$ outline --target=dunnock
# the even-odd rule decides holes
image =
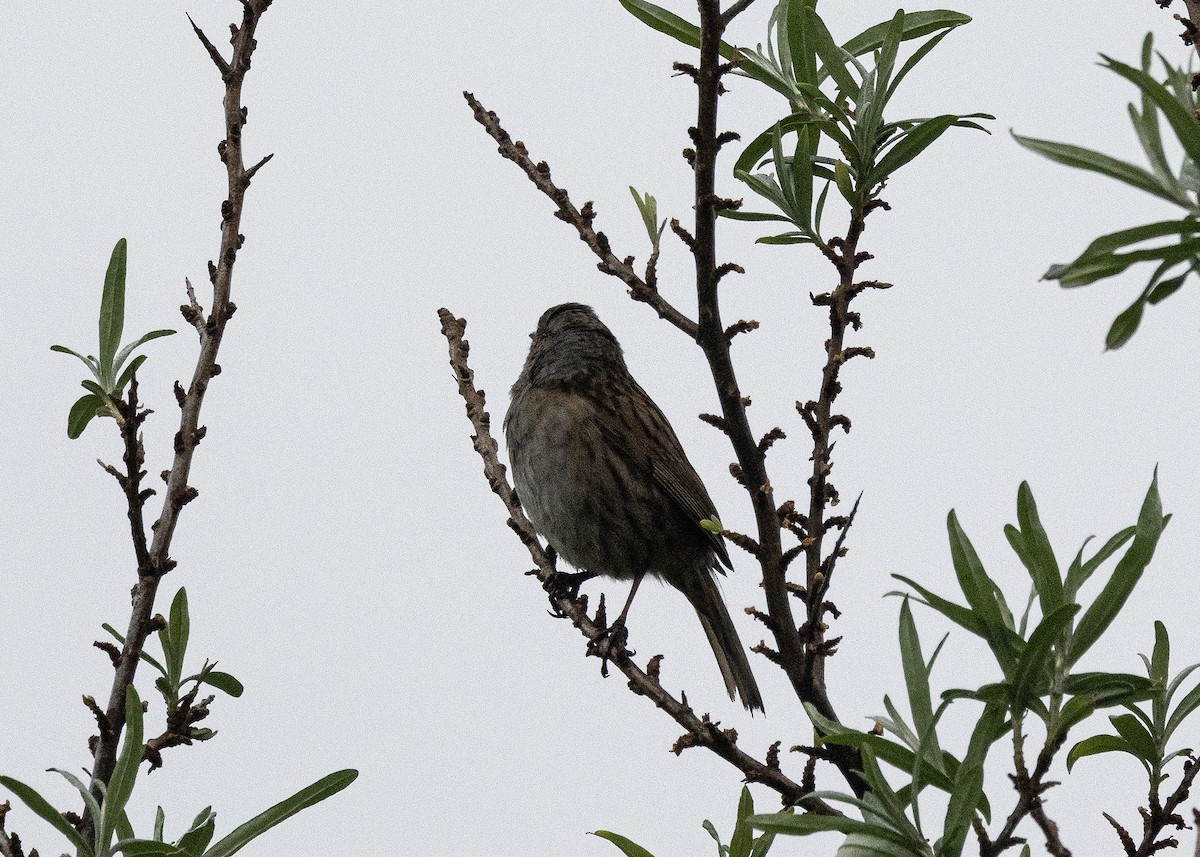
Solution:
[[[714,505],[665,416],[628,372],[619,343],[590,307],[573,302],[549,308],[540,318],[525,365],[513,388],[504,427],[515,487],[529,519],[561,557],[586,574],[633,580],[629,599],[617,624],[621,624],[643,576],[650,573],[679,590],[695,609],[714,652],[731,699],[738,693],[747,710],[763,710],[761,695],[713,574],[732,567],[722,537],[701,528],[700,521],[716,514]]]

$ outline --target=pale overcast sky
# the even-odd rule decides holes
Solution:
[[[248,193],[231,322],[202,419],[209,429],[192,471],[199,498],[183,512],[163,601],[186,584],[193,614],[193,656],[214,658],[248,686],[243,699],[215,701],[210,744],[170,751],[133,800],[134,826],[147,833],[159,802],[174,836],[209,802],[223,832],[330,770],[361,769],[352,788],[258,840],[244,854],[609,855],[617,851],[585,831],[620,830],[661,857],[712,853],[703,818],[729,836],[739,773],[707,752],[668,753],[680,729],[616,677],[605,681],[570,623],[550,619],[527,557],[482,478],[435,315],[441,305],[467,317],[476,382],[487,391],[496,431],[539,312],[566,299],[590,302],[623,342],[633,373],[669,415],[729,526],[745,531],[751,522],[723,437],[693,417],[716,406],[698,351],[596,270],[592,256],[473,121],[460,92],[471,89],[580,202],[592,198],[618,253],[646,257],[646,238],[626,186],[654,192],[664,216],[689,217],[691,173],[679,155],[694,114],[692,83],[670,71],[693,52],[636,22],[615,2],[330,3],[278,0],[264,19],[245,96],[247,160],[276,153]],[[1195,284],[1148,312],[1143,331],[1120,353],[1101,353],[1107,323],[1134,298],[1146,272],[1069,293],[1037,278],[1102,232],[1175,215],[1165,203],[1038,159],[1014,144],[1009,129],[1137,157],[1124,106],[1133,88],[1094,64],[1099,51],[1133,62],[1149,28],[1172,58],[1186,57],[1174,21],[1149,0],[1073,4],[960,0],[975,22],[950,35],[910,80],[899,113],[992,112],[994,136],[954,129],[887,188],[893,212],[873,215],[863,246],[877,257],[864,271],[897,287],[862,298],[863,344],[878,354],[847,369],[843,406],[855,429],[837,444],[834,477],[843,497],[865,496],[834,593],[844,642],[829,667],[830,694],[846,722],[865,727],[886,694],[901,700],[893,572],[915,577],[946,596],[956,593],[943,524],[954,507],[987,565],[1021,602],[1027,580],[1003,537],[1021,479],[1030,480],[1060,558],[1133,522],[1156,463],[1171,525],[1129,612],[1089,657],[1094,666],[1137,672],[1157,616],[1169,620],[1177,668],[1200,658],[1200,633],[1191,612],[1200,536]],[[120,458],[111,421],[68,442],[64,426],[83,368],[50,344],[93,350],[102,273],[117,237],[129,238],[128,334],[173,325],[180,335],[150,344],[141,376],[150,474],[167,467],[177,416],[170,384],[191,374],[196,343],[179,314],[185,276],[200,285],[217,247],[224,174],[218,159],[221,81],[187,24],[186,9],[223,49],[236,2],[0,4],[0,128],[5,152],[0,212],[1,385],[8,415],[0,424],[0,768],[75,809],[70,789],[45,767],[82,768],[93,724],[80,695],[107,697],[111,677],[99,623],[125,626],[134,567],[121,495],[94,460]],[[777,492],[802,490],[807,453],[792,402],[815,395],[825,316],[806,297],[830,283],[830,268],[806,249],[754,246],[752,225],[726,224],[720,253],[748,270],[725,284],[726,318],[757,317],[764,327],[736,351],[760,431],[778,422],[793,436],[773,458]],[[780,673],[756,661],[768,715],[751,719],[725,697],[697,621],[677,592],[652,585],[640,595],[629,624],[640,656],[664,652],[664,683],[737,730],[748,752],[809,742],[812,732]],[[1084,760],[1049,804],[1075,854],[1118,853],[1101,809],[1134,826],[1143,773],[1132,759]],[[783,99],[738,78],[722,103],[722,127],[753,135],[782,115]],[[993,680],[982,647],[956,633],[934,677],[939,689]],[[820,9],[841,40],[894,13],[892,4],[825,1]],[[762,635],[740,608],[761,599],[747,559],[722,588],[748,646]],[[684,248],[665,241],[662,289],[680,307],[691,307]],[[8,823],[47,856],[63,846],[21,807]],[[769,0],[760,0],[729,36],[742,45],[764,41]],[[836,843],[779,842],[773,854],[832,855]],[[994,806],[1008,810],[1014,793],[1001,777],[989,783]],[[928,651],[944,628],[918,607]],[[741,196],[725,157],[720,190]],[[624,585],[589,584],[620,598]],[[819,785],[845,787],[831,770]]]

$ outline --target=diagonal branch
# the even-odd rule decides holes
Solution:
[[[93,790],[98,798],[113,772],[124,719],[125,688],[133,683],[143,646],[151,630],[154,603],[160,578],[175,566],[169,549],[182,508],[196,496],[196,490],[187,484],[194,452],[205,431],[198,421],[209,382],[221,372],[216,360],[225,329],[236,308],[230,299],[233,267],[244,238],[239,232],[245,190],[249,183],[242,152],[242,129],[247,119],[240,95],[256,44],[254,35],[259,19],[271,4],[271,0],[242,0],[243,14],[241,26],[231,25],[232,58],[226,62],[199,29],[192,24],[226,84],[223,104],[225,135],[218,149],[228,172],[228,196],[222,204],[221,240],[217,264],[209,266],[213,289],[212,310],[200,329],[201,348],[190,384],[180,403],[182,413],[172,466],[166,476],[166,494],[160,515],[151,527],[153,538],[144,557],[139,555],[138,574],[129,626],[115,670],[106,716],[113,730],[100,736],[93,746]],[[127,450],[141,442],[136,436],[137,421],[126,418],[121,427]],[[91,835],[93,820],[85,815],[83,826],[85,839]],[[134,497],[129,497],[131,521],[135,516]],[[125,474],[135,484],[135,466]],[[127,468],[132,463],[127,451]]]
[[[589,201],[580,211],[570,200],[566,190],[557,186],[551,179],[549,166],[545,161],[534,163],[522,141],[513,140],[500,124],[497,114],[487,110],[470,92],[463,92],[464,96],[473,111],[475,118],[498,144],[498,150],[501,155],[517,164],[539,190],[557,205],[555,216],[574,227],[583,241],[600,260],[598,267],[601,272],[620,278],[628,287],[630,296],[635,300],[650,304],[660,315],[695,340],[697,334],[696,323],[684,315],[659,294],[655,285],[649,284],[638,275],[632,266],[633,256],[622,260],[614,255],[606,235],[593,229],[594,212]]]

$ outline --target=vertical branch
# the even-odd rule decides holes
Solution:
[[[779,650],[774,659],[782,666],[800,700],[813,704],[824,717],[838,719],[825,689],[822,615],[824,589],[821,584],[821,558],[828,465],[828,428],[837,421],[830,416],[842,357],[842,333],[851,316],[846,306],[853,295],[853,274],[858,262],[852,248],[862,227],[852,228],[845,257],[852,261],[840,269],[842,276],[838,291],[845,294],[831,310],[832,335],[826,347],[830,356],[823,379],[821,401],[826,429],[822,448],[815,448],[807,543],[809,612],[803,629],[798,628],[793,612],[782,547],[780,518],[765,461],[767,445],[756,442],[731,360],[730,341],[721,323],[718,288],[722,273],[731,269],[716,263],[716,220],[719,208],[730,204],[715,193],[715,165],[721,145],[728,137],[717,132],[718,101],[722,90],[721,77],[733,68],[721,62],[720,47],[726,24],[749,4],[737,3],[723,16],[719,0],[699,0],[701,34],[700,61],[693,74],[698,90],[698,119],[692,134],[695,147],[692,163],[695,175],[695,236],[689,244],[695,260],[699,330],[697,339],[708,360],[722,410],[724,427],[738,458],[739,479],[749,493],[756,520],[758,547],[756,555],[761,567],[768,610],[768,622]],[[866,788],[855,771],[862,767],[857,753],[849,747],[831,746],[825,749],[855,792],[862,795]]]
[[[200,324],[198,306],[184,306],[184,316],[195,323],[200,333],[201,347],[192,379],[186,393],[176,386],[182,414],[171,468],[166,475],[166,494],[160,515],[152,525],[153,539],[146,550],[138,549],[138,581],[134,589],[131,617],[123,648],[117,658],[111,692],[105,714],[107,726],[93,745],[93,792],[99,798],[114,769],[117,749],[125,718],[125,688],[133,683],[144,643],[151,630],[154,602],[161,577],[176,566],[169,549],[182,508],[198,494],[187,482],[194,452],[206,430],[198,421],[209,382],[222,371],[216,360],[226,325],[236,308],[230,299],[233,267],[244,238],[239,232],[244,196],[253,175],[271,156],[248,169],[244,165],[241,133],[248,116],[241,102],[241,90],[256,45],[254,33],[260,17],[271,4],[271,0],[242,0],[243,16],[241,26],[231,25],[233,52],[228,62],[193,22],[195,32],[221,74],[224,85],[224,137],[217,149],[227,170],[228,194],[222,205],[221,239],[217,264],[208,263],[213,289],[212,313]],[[126,415],[121,428],[126,448],[127,479],[136,487],[135,473],[140,465],[140,439],[136,436],[139,421]],[[139,535],[141,514],[138,491],[128,495],[135,545],[145,545],[144,530]],[[91,835],[94,820],[85,816],[83,827],[85,838]],[[136,407],[132,386],[129,407]]]

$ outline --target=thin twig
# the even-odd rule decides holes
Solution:
[[[170,547],[181,509],[197,494],[187,483],[194,451],[205,431],[198,421],[209,382],[221,371],[216,359],[226,325],[235,308],[230,299],[233,266],[243,239],[239,232],[247,180],[242,151],[242,129],[246,122],[246,112],[241,103],[241,90],[256,44],[254,35],[259,19],[271,4],[271,0],[242,0],[243,14],[241,26],[232,26],[232,58],[227,62],[193,22],[193,27],[225,82],[224,111],[225,137],[219,148],[228,175],[228,195],[222,206],[221,240],[217,264],[209,264],[213,288],[212,310],[201,331],[201,348],[191,382],[182,400],[180,429],[176,435],[174,460],[166,479],[167,485],[162,511],[152,527],[153,537],[144,557],[138,556],[138,581],[134,589],[130,623],[116,668],[105,716],[113,729],[94,743],[93,792],[99,798],[102,786],[108,782],[115,766],[117,747],[125,719],[125,688],[133,683],[144,642],[151,630],[153,609],[159,581],[176,564],[170,557]],[[131,484],[136,484],[137,466],[130,466],[129,450],[134,443],[141,449],[134,422],[126,417],[123,430],[127,453],[127,474]],[[87,839],[91,835],[93,820],[85,814],[82,832]],[[128,501],[131,521],[141,510],[130,494]],[[135,547],[140,540],[135,530]]]
[[[570,200],[566,190],[557,186],[551,179],[549,166],[544,162],[534,163],[522,141],[514,141],[502,126],[496,113],[488,110],[470,92],[463,92],[464,96],[471,108],[475,118],[498,144],[498,151],[503,157],[516,163],[540,191],[552,200],[558,208],[554,215],[574,227],[583,241],[600,260],[598,267],[602,272],[619,278],[628,286],[630,295],[636,300],[650,304],[660,315],[695,340],[698,326],[661,296],[655,285],[650,285],[637,274],[632,265],[632,257],[622,260],[613,253],[607,237],[591,226],[595,215],[589,202],[580,210]]]

